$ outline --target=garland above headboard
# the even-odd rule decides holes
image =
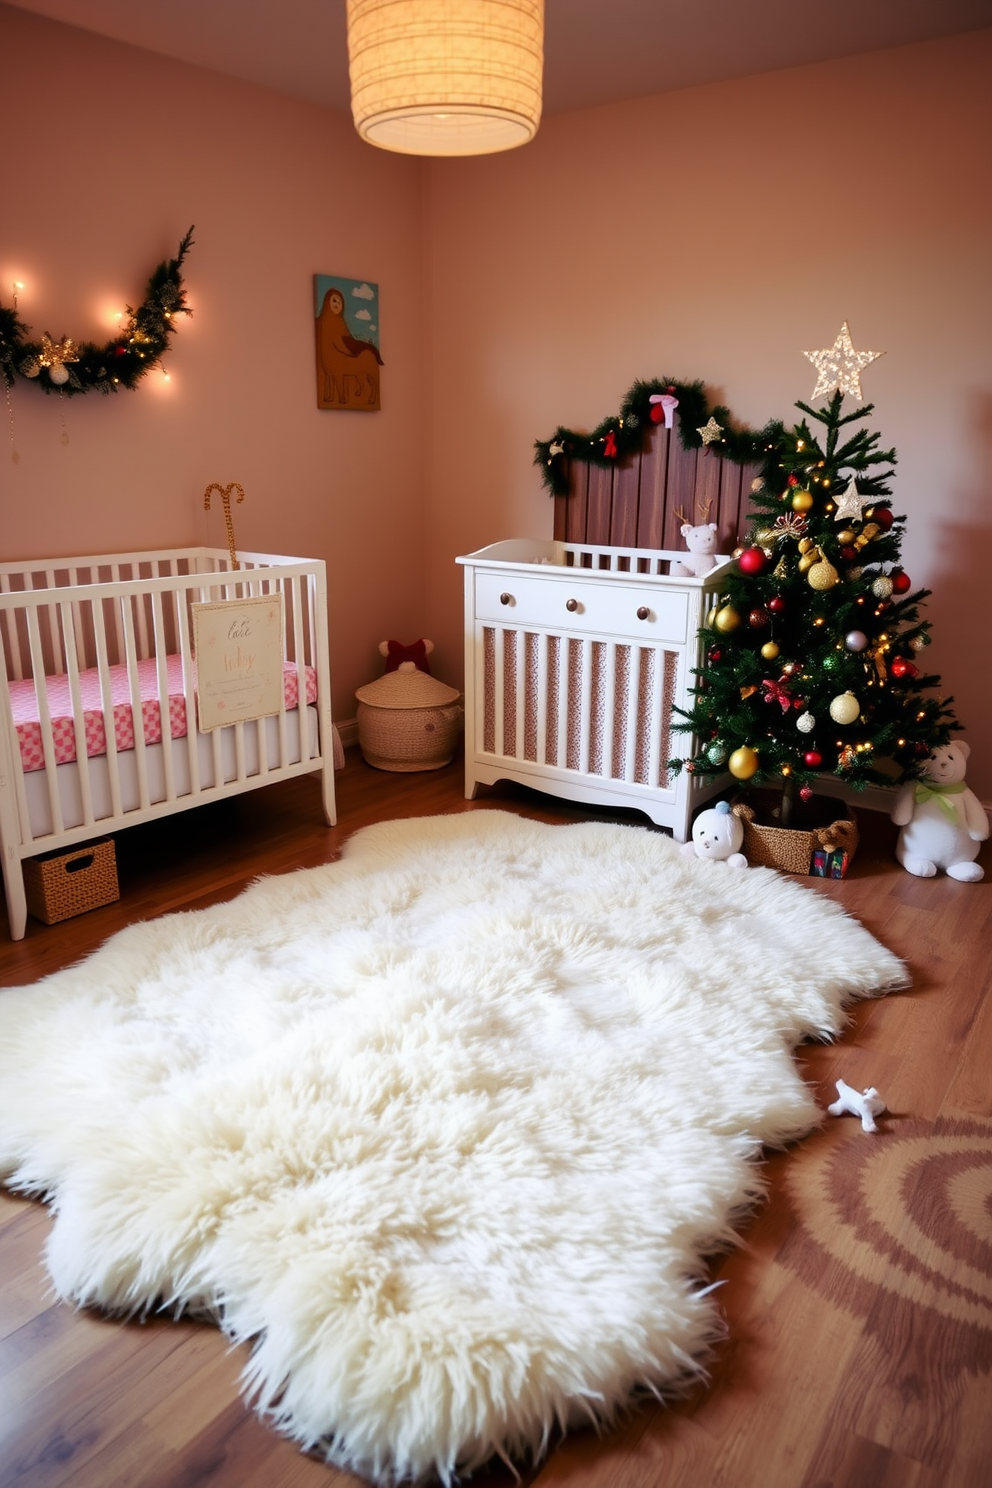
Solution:
[[[733,427],[728,409],[708,402],[702,383],[663,379],[636,382],[625,396],[619,414],[607,418],[588,436],[560,427],[550,439],[536,442],[535,464],[540,467],[544,484],[555,499],[554,536],[560,540],[607,545],[670,549],[683,549],[682,523],[717,522],[721,551],[732,552],[745,525],[752,480],[770,475],[779,466],[782,423],[771,422],[758,432]]]
[[[759,432],[732,427],[730,411],[722,405],[709,405],[702,381],[683,382],[670,378],[635,382],[623,399],[619,413],[606,418],[586,436],[560,426],[548,440],[536,441],[534,463],[541,467],[542,479],[550,494],[563,497],[570,490],[569,463],[576,461],[608,468],[644,448],[646,430],[661,422],[668,428],[677,427],[681,446],[686,450],[708,449],[739,464],[762,464],[775,448],[784,428],[780,421],[771,421]],[[676,407],[679,417],[672,421]]]

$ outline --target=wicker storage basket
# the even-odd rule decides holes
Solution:
[[[93,842],[71,851],[48,854],[24,861],[24,877],[28,913],[50,925],[120,899],[114,839],[108,838]]]
[[[357,690],[357,717],[360,747],[367,763],[382,770],[408,772],[439,769],[451,761],[462,727],[462,709],[457,705],[458,691],[421,671],[411,662],[403,662],[398,669]]]
[[[814,853],[823,850],[830,854],[846,854],[843,872],[853,858],[859,840],[856,817],[849,807],[829,798],[815,798],[805,807],[797,808],[798,827],[788,829],[762,823],[768,821],[778,796],[757,791],[745,798],[735,798],[734,808],[744,822],[744,838],[742,850],[750,866],[768,866],[788,873],[808,875],[812,872]]]

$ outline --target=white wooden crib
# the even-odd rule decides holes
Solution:
[[[226,549],[186,548],[164,551],[0,563],[0,845],[11,936],[22,939],[27,924],[23,860],[108,835],[116,830],[305,773],[321,772],[324,820],[331,826],[335,818],[325,567],[322,560],[244,553],[236,570]],[[283,611],[283,706],[280,711],[200,732],[198,724],[193,604],[274,596]]]

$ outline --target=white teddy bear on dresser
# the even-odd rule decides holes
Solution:
[[[897,859],[909,873],[922,877],[932,877],[941,868],[951,877],[963,882],[976,882],[984,877],[984,870],[976,861],[981,843],[989,837],[989,822],[985,811],[978,799],[965,783],[966,766],[971,747],[964,741],[957,741],[934,749],[924,766],[924,779],[907,782],[899,791],[890,818],[901,828],[896,849]]]
[[[670,573],[677,576],[702,576],[717,564],[718,527],[712,522],[694,526],[686,521],[680,528],[688,550],[679,560],[672,563]]]

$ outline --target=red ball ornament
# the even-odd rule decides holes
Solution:
[[[823,762],[821,753],[815,750],[809,750],[804,755],[804,762],[807,767],[813,769],[819,769]]]
[[[788,477],[788,484],[790,487],[794,487],[798,485],[798,477],[791,473]]]
[[[905,658],[897,656],[892,661],[890,665],[890,671],[895,678],[901,679],[914,677],[918,675],[917,669],[913,663]]]
[[[754,546],[744,548],[738,559],[738,565],[742,573],[754,576],[761,574],[768,566],[769,561],[761,547]]]
[[[841,558],[848,562],[853,561],[858,557],[858,550],[854,547],[850,545],[845,545],[840,548],[840,554]]]
[[[866,518],[872,521],[884,530],[888,530],[892,527],[894,519],[891,509],[888,507],[873,507],[866,514]]]
[[[766,610],[762,608],[756,608],[750,611],[748,619],[750,627],[757,629],[765,628],[770,622],[770,618]]]
[[[891,580],[894,592],[900,594],[905,593],[911,588],[911,581],[908,575],[902,569],[893,569],[889,576]]]
[[[659,423],[663,421],[665,412],[664,407],[659,403],[651,405],[649,416],[651,421],[655,423]]]
[[[814,793],[812,789],[808,784],[801,787],[799,792],[800,798],[804,803],[809,801]]]
[[[780,595],[775,595],[767,602],[767,607],[773,614],[781,614],[786,608],[786,600]]]
[[[710,650],[708,658],[711,663],[716,663],[721,659],[722,653],[720,648],[717,647]]]

